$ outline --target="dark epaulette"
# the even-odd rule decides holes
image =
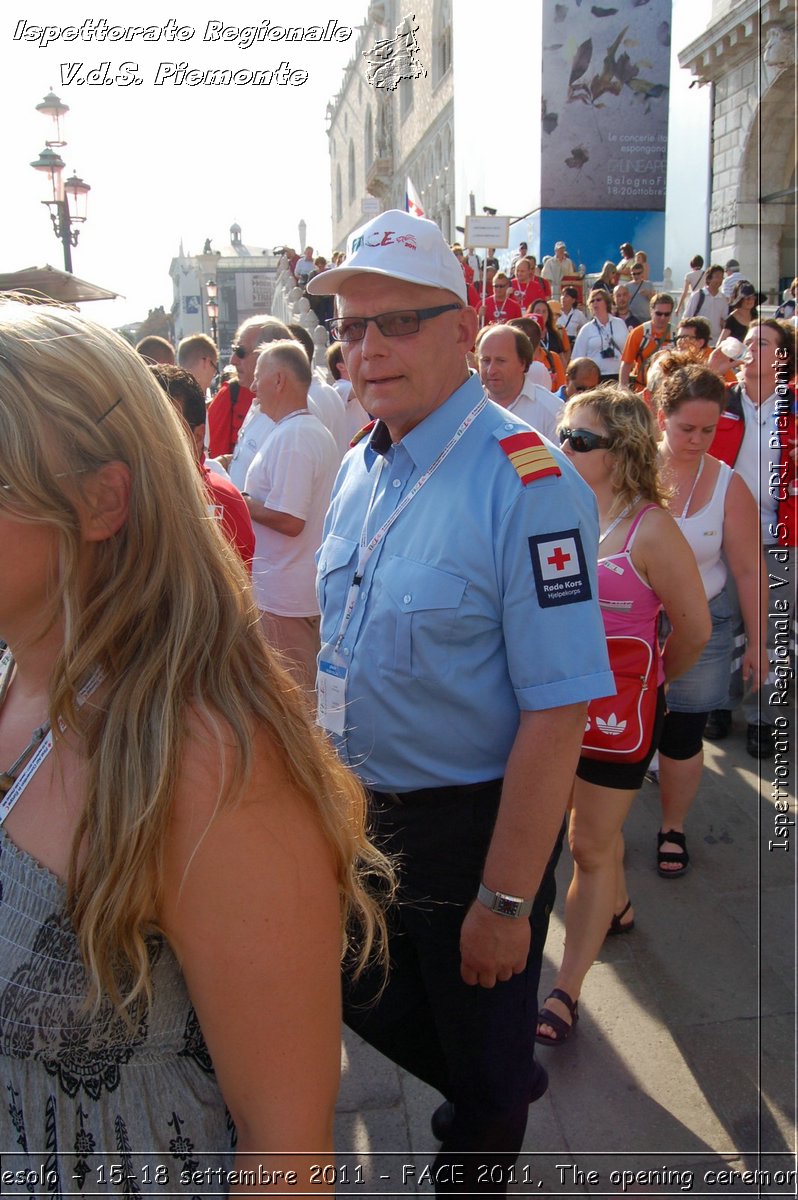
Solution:
[[[499,440],[499,444],[518,474],[524,486],[538,479],[548,476],[560,476],[562,472],[554,457],[540,436],[533,431],[516,433]]]
[[[368,436],[377,423],[376,419],[373,419],[355,433],[349,444],[349,448],[353,448],[363,439]]]

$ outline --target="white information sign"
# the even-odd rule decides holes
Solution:
[[[479,216],[467,215],[466,219],[464,239],[466,246],[483,247],[506,248],[509,244],[509,234],[510,218],[506,216]]]

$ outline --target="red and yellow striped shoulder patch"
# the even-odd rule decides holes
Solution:
[[[353,448],[364,438],[369,434],[377,423],[376,419],[369,422],[355,433],[349,444],[349,448]]]
[[[555,459],[538,434],[534,432],[521,432],[499,440],[499,445],[509,459],[524,485],[546,476],[561,476],[561,470]]]

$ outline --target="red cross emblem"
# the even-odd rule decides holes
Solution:
[[[554,566],[557,571],[562,571],[567,562],[571,561],[571,555],[563,552],[562,548],[558,546],[555,549],[551,557],[547,558],[547,563]]]

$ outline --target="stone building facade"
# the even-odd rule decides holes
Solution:
[[[713,86],[712,121],[712,182],[709,227],[712,262],[722,262],[737,257],[744,272],[773,299],[796,274],[795,197],[796,129],[795,118],[795,0],[714,0],[710,27],[679,54],[680,66],[688,67],[700,83]]]
[[[414,0],[418,64],[425,72],[417,78],[401,80],[395,88],[374,86],[369,82],[367,57],[378,41],[392,38],[406,15],[397,0],[381,0],[371,4],[352,59],[346,70],[340,90],[327,109],[331,172],[333,249],[345,249],[347,235],[365,221],[363,201],[374,196],[382,208],[405,208],[405,182],[409,175],[420,196],[426,215],[439,224],[447,240],[455,238],[453,93],[452,86],[452,0]]]
[[[243,320],[256,313],[272,312],[272,302],[279,257],[274,251],[244,242],[241,227],[235,222],[230,228],[230,243],[222,249],[214,252],[209,238],[201,255],[185,254],[181,245],[179,255],[171,261],[170,273],[173,283],[173,298],[172,313],[176,342],[193,333],[211,334],[211,325],[207,313],[208,281],[216,282],[218,307],[217,340],[224,362],[229,355],[235,330]]]

